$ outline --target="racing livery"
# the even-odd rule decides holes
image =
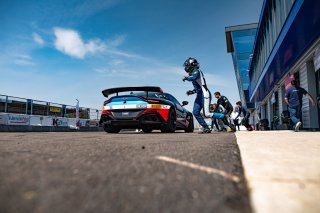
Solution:
[[[142,86],[140,87],[123,87],[106,89],[102,91],[103,95],[108,98],[112,94],[116,94],[104,102],[100,123],[104,128],[105,131],[109,133],[117,133],[121,131],[121,129],[142,129],[143,132],[148,133],[152,132],[152,130],[160,130],[163,132],[171,133],[177,130],[185,130],[185,132],[194,132],[193,116],[192,113],[186,110],[183,106],[187,105],[189,103],[185,101],[181,105],[175,97],[168,93],[164,93],[160,87],[146,86]]]

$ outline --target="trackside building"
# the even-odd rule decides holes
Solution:
[[[256,31],[258,24],[254,23],[255,24],[250,24],[235,26],[226,27],[225,29],[227,45],[227,52],[231,53],[234,67],[235,74],[237,82],[239,93],[240,98],[242,103],[250,110],[254,109],[254,104],[250,102],[249,85],[250,85],[249,72],[249,66],[250,60],[252,56],[253,47],[255,40]]]
[[[268,119],[270,125],[275,118],[280,116],[282,112],[287,110],[287,106],[284,101],[285,90],[290,86],[290,81],[293,79],[297,80],[298,84],[309,92],[315,100],[320,96],[320,1],[316,0],[265,0],[262,9],[255,37],[255,40],[248,68],[249,78],[249,102],[254,104],[253,114],[254,120],[261,119]],[[319,107],[313,107],[305,96],[302,105],[302,116],[303,128],[308,129],[318,129],[320,120],[319,114]],[[278,127],[269,125],[274,129]]]

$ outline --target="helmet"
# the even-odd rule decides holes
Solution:
[[[189,57],[184,63],[183,66],[185,67],[185,71],[189,73],[190,72],[191,72],[193,68],[199,68],[200,65],[199,64],[195,58],[193,58]]]

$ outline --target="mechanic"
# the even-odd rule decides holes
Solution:
[[[212,127],[215,126],[217,131],[224,131],[224,129],[227,130],[223,127],[225,126],[218,121],[221,121],[222,122],[220,118],[216,118],[218,117],[214,115],[217,113],[222,113],[223,111],[223,107],[220,106],[219,108],[215,107],[218,105],[215,103],[214,103],[210,105],[210,111],[212,114],[212,123],[211,125]]]
[[[238,117],[233,120],[234,122],[234,126],[235,124],[236,130],[237,128],[239,132],[240,130],[240,121],[239,117]],[[233,114],[234,112],[236,115],[239,111],[237,106],[236,108],[235,106]]]
[[[307,97],[312,104],[313,107],[315,107],[315,101],[314,101],[312,96],[303,88],[299,87],[296,80],[292,80],[291,83],[291,87],[289,87],[285,94],[285,101],[288,106],[289,114],[290,112],[290,117],[294,125],[294,131],[298,132],[302,124],[301,120],[302,114],[302,110],[301,112],[302,106],[302,99],[303,95],[307,96]]]
[[[241,114],[243,115],[242,124],[246,127],[248,131],[252,131],[252,129],[250,125],[249,124],[249,120],[250,114],[248,110],[247,111],[246,107],[242,106],[242,102],[241,101],[237,101],[239,102],[236,102],[236,104],[238,108],[238,114],[235,118],[235,120],[239,118],[241,115]]]
[[[201,133],[211,133],[211,130],[200,113],[201,109],[203,110],[202,112],[203,116],[207,118],[211,118],[212,116],[209,109],[210,108],[211,98],[211,94],[206,84],[206,82],[204,76],[202,72],[199,68],[200,68],[200,65],[195,58],[190,57],[184,62],[184,66],[183,64],[185,70],[188,74],[188,76],[186,76],[181,80],[186,81],[191,81],[195,89],[187,91],[187,95],[197,94],[194,104],[193,111],[193,113],[195,117],[199,123],[203,128],[202,132],[198,132]]]
[[[230,117],[230,116],[233,111],[233,107],[232,105],[227,98],[227,97],[221,95],[221,93],[217,91],[214,94],[217,99],[217,107],[222,106],[224,109],[223,114],[225,114],[225,116],[223,120],[226,125],[230,127],[231,127],[232,131],[236,131],[236,130],[232,121]]]

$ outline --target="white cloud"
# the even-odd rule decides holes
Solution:
[[[42,45],[44,44],[44,41],[40,35],[36,33],[33,33],[32,35],[33,39],[37,44]]]
[[[16,55],[14,61],[15,64],[20,65],[26,65],[30,66],[31,65],[35,65],[35,64],[32,60],[32,58],[28,55],[22,54],[20,55]]]
[[[151,60],[149,58],[145,57],[135,54],[130,53],[115,49],[109,49],[108,52],[109,54],[114,55],[120,56],[132,59],[133,59],[147,60],[145,61]]]
[[[125,64],[124,63],[124,61],[119,59],[114,59],[112,60],[111,60],[109,64],[112,66],[117,66]]]
[[[118,46],[124,42],[126,35],[119,35],[111,39],[104,42],[100,39],[91,39],[86,42],[82,39],[80,34],[75,30],[56,27],[54,29],[55,39],[54,44],[56,49],[72,57],[81,59],[85,58],[89,54],[95,54],[99,52],[117,58],[118,62],[121,60],[117,57],[122,57],[132,59],[137,59],[147,61],[151,61],[151,59],[140,55],[124,51],[118,49]]]
[[[107,41],[108,46],[116,47],[122,44],[126,38],[126,35],[119,35],[115,37],[114,38]]]
[[[98,52],[103,52],[106,48],[105,44],[102,43],[101,40],[97,39],[93,39],[86,42],[83,41],[80,35],[77,31],[69,29],[65,29],[56,27],[55,29],[54,27],[54,33],[56,37],[56,39],[54,43],[56,48],[57,49],[62,52],[72,57],[83,59],[87,54],[94,54]]]
[[[94,70],[95,72],[100,74],[105,77],[120,78],[138,79],[142,77],[138,75],[137,76],[137,72],[130,70],[125,69],[107,68],[98,68]]]
[[[75,7],[73,13],[79,16],[87,16],[92,15],[105,10],[111,8],[116,5],[121,3],[125,0],[109,0],[105,1],[97,0],[83,0],[85,1],[81,1],[81,3]]]

